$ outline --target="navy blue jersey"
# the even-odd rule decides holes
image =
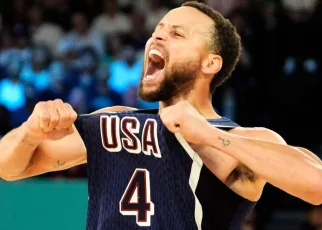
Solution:
[[[160,119],[158,115],[139,111],[128,111],[128,112],[87,115],[80,116],[75,123],[78,130],[84,141],[87,151],[89,201],[88,206],[87,229],[92,230],[152,229],[159,230],[236,229],[240,229],[243,221],[255,204],[243,198],[234,193],[214,175],[210,171],[181,135],[169,132]],[[236,124],[225,118],[208,121],[214,125],[227,130],[238,126]]]

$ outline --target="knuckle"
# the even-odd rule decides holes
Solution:
[[[59,117],[57,113],[52,113],[50,116],[50,123],[53,124],[58,123],[60,118]]]
[[[40,107],[46,104],[44,103],[46,102],[41,101],[37,103],[35,107]]]
[[[45,109],[46,105],[46,103],[44,102],[39,102],[35,105],[35,109],[33,110],[37,111],[41,110],[40,111]]]
[[[45,104],[46,107],[52,107],[53,103],[53,101],[49,100],[50,101],[46,101]]]
[[[57,116],[53,116],[52,118],[51,116],[50,122],[53,124],[57,124],[59,120],[59,117]]]
[[[69,103],[65,103],[63,104],[69,108],[71,108],[71,105]]]
[[[78,113],[74,112],[70,114],[70,116],[71,120],[75,121],[76,120],[78,115],[76,114]]]
[[[60,121],[64,123],[68,122],[70,120],[70,116],[67,114],[65,114],[60,117]]]
[[[60,99],[55,99],[54,102],[56,104],[63,104],[63,101]]]
[[[47,112],[43,112],[40,114],[40,118],[43,120],[48,121],[50,118],[49,114]]]

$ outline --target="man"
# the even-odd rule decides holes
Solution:
[[[230,76],[238,60],[240,53],[240,39],[234,27],[218,13],[203,4],[195,2],[187,2],[183,6],[170,11],[161,21],[146,46],[144,70],[140,85],[139,96],[145,101],[160,101],[159,114],[122,107],[114,107],[101,110],[91,115],[80,115],[76,123],[77,130],[72,126],[77,116],[71,107],[59,100],[39,103],[27,122],[4,137],[0,143],[1,154],[0,159],[1,176],[7,180],[16,180],[55,170],[61,170],[87,162],[89,170],[89,204],[87,229],[135,229],[145,226],[151,229],[240,229],[243,221],[261,195],[265,184],[270,183],[288,193],[312,204],[320,204],[322,200],[322,162],[311,152],[303,148],[290,146],[276,133],[264,128],[242,128],[231,121],[216,114],[211,103],[211,95],[214,89]]]

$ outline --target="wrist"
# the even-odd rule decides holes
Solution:
[[[22,140],[26,143],[28,144],[36,147],[37,146],[43,141],[43,139],[42,135],[40,135],[33,131],[32,130],[28,124],[29,123],[25,122],[21,125],[21,130]]]
[[[218,135],[218,130],[217,128],[210,125],[206,125],[208,126],[203,129],[205,131],[203,132],[205,136],[203,145],[212,147],[217,148],[218,143],[218,139],[219,133]]]
[[[215,127],[211,126],[210,125],[209,130],[207,130],[208,135],[206,137],[205,145],[210,146],[221,151],[225,148],[227,148],[231,146],[232,142],[232,137],[226,132],[219,129]]]

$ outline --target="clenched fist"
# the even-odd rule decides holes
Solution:
[[[57,100],[44,102],[39,102],[35,107],[32,114],[25,123],[29,137],[34,141],[37,142],[45,140],[58,140],[72,133],[73,133],[73,124],[77,118],[77,114],[69,104],[65,103],[62,100],[58,99]]]
[[[185,101],[181,101],[176,104],[165,108],[161,110],[160,116],[163,123],[168,129],[170,131],[174,133],[180,133],[185,138],[187,142],[194,144],[204,144],[207,138],[207,134],[206,130],[212,127],[208,122],[189,102]]]

